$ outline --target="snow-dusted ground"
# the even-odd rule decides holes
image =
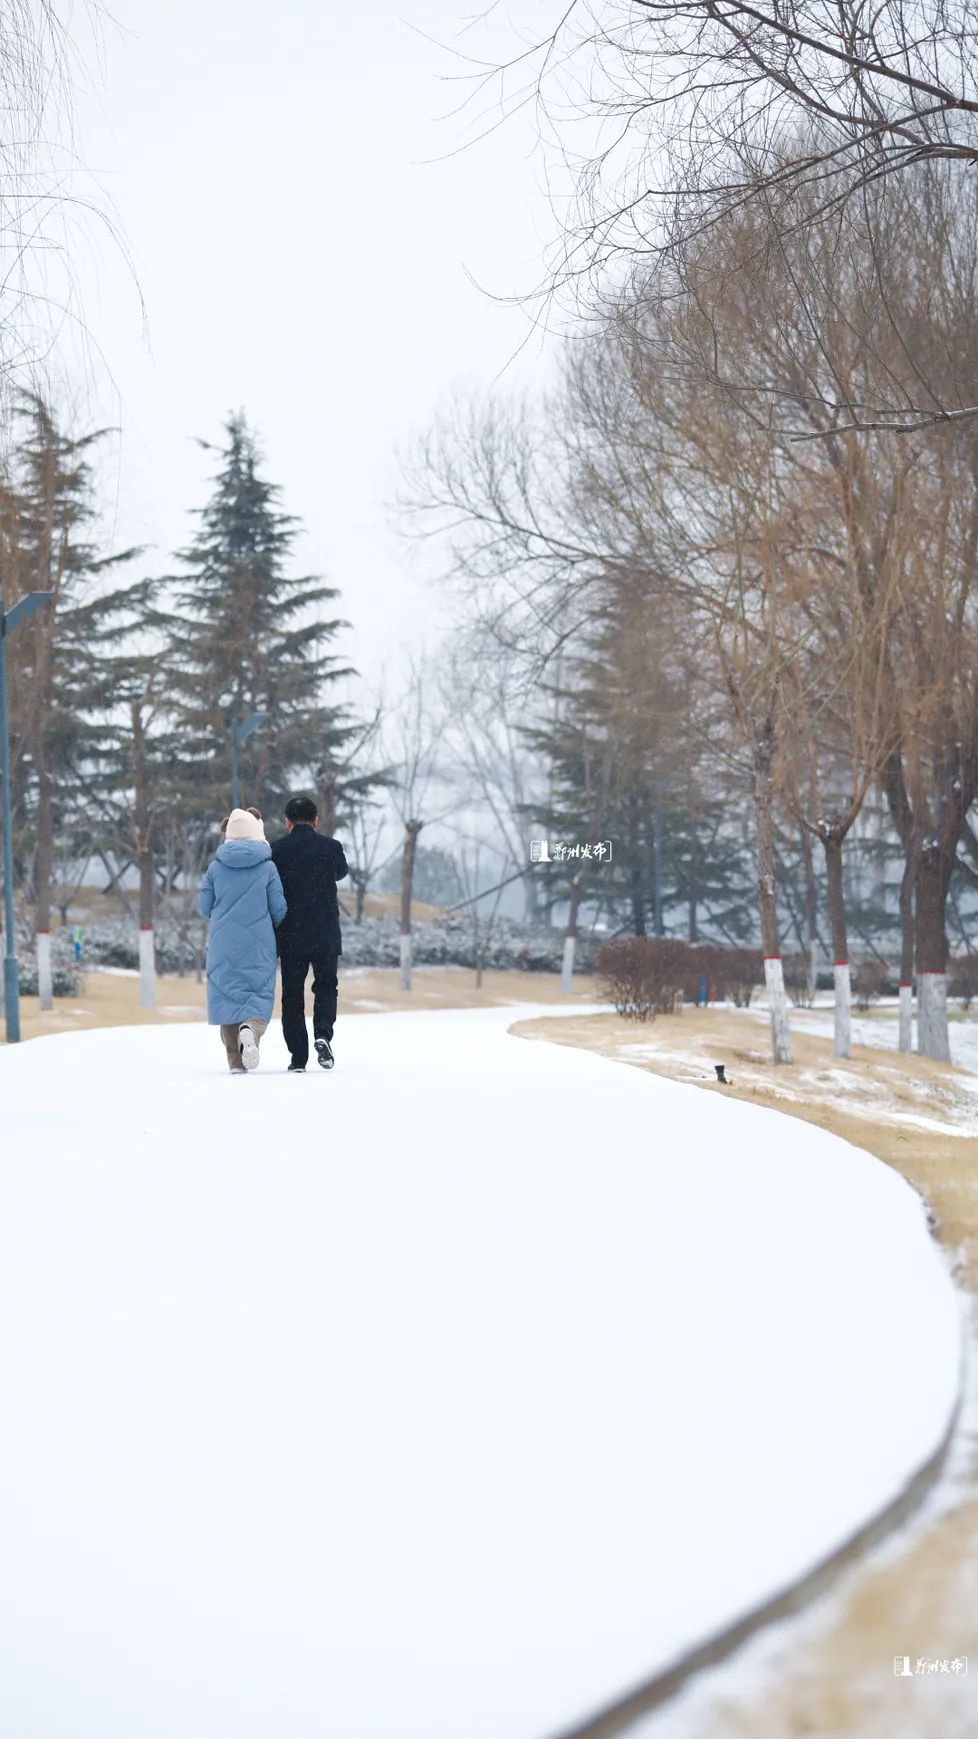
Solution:
[[[893,1064],[877,1063],[872,1073],[857,1064],[796,1064],[787,1070],[772,1069],[769,1045],[761,1041],[753,1052],[737,1051],[728,1063],[728,1081],[737,1087],[754,1086],[786,1107],[821,1102],[876,1125],[890,1124],[909,1131],[972,1139],[978,1131],[978,1082],[956,1075],[920,1080],[907,1074],[892,1051]],[[675,1029],[667,1030],[660,1039],[654,1026],[648,1038],[637,1037],[634,1030],[622,1035],[608,1052],[627,1062],[666,1063],[670,1074],[681,1081],[701,1083],[714,1080],[712,1061],[704,1053],[704,1048],[680,1049],[675,1043]]]
[[[852,1041],[858,1045],[896,1051],[898,1047],[898,1004],[896,998],[883,998],[866,1013],[852,1012]],[[949,1030],[952,1061],[958,1068],[978,1074],[978,1020],[972,1012],[964,1013],[955,1002],[949,1009]],[[832,996],[821,993],[809,1009],[791,1008],[789,1018],[792,1026],[809,1033],[831,1038],[834,1028]],[[766,1001],[762,996],[751,1001],[751,1014],[767,1023],[770,1018]],[[915,1053],[917,1042],[917,1022],[915,1017],[912,1024],[912,1044]]]
[[[764,996],[751,1002],[749,1013],[758,1027],[758,1056],[767,1088],[785,1101],[807,1098],[836,1100],[840,1108],[853,1115],[901,1125],[909,1130],[972,1137],[978,1134],[978,1021],[956,1007],[950,1011],[950,1041],[952,1060],[960,1073],[925,1080],[907,1076],[898,1049],[898,1008],[896,998],[882,999],[870,1012],[852,1015],[853,1043],[885,1054],[893,1061],[890,1070],[877,1066],[873,1074],[828,1059],[823,1066],[797,1066],[772,1082],[769,1067],[769,1013]],[[790,1025],[794,1032],[831,1039],[834,1025],[831,996],[821,995],[810,1009],[791,1008]],[[681,1054],[670,1046],[671,1062],[679,1063],[687,1078],[703,1078],[703,1059],[694,1053]],[[736,1064],[739,1078],[761,1078],[748,1056],[741,1056]],[[653,1039],[647,1052],[651,1059],[658,1050]],[[913,1021],[913,1046],[916,1054],[916,1020]],[[733,1011],[731,1004],[716,1005]]]
[[[30,1739],[541,1739],[587,1714],[803,1571],[894,1495],[942,1438],[957,1394],[958,1303],[916,1196],[892,1170],[812,1126],[578,1051],[506,1035],[522,1009],[351,1016],[340,1023],[335,1074],[288,1077],[277,1028],[268,1036],[258,1076],[228,1077],[216,1035],[199,1025],[79,1032],[0,1052],[0,1507],[0,1728]]]

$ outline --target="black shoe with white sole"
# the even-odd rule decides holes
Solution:
[[[319,1065],[324,1069],[328,1070],[334,1067],[334,1058],[329,1041],[319,1038],[314,1041]]]
[[[300,1073],[305,1072],[305,1065],[292,1062],[288,1067],[287,1072],[293,1073]]]

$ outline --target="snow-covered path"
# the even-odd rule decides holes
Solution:
[[[340,1023],[335,1074],[288,1078],[276,1030],[254,1078],[226,1076],[216,1035],[199,1026],[85,1032],[0,1051],[0,1728],[24,1739],[541,1739],[585,1715],[807,1568],[890,1498],[939,1443],[955,1400],[958,1357],[957,1302],[915,1196],[893,1171],[813,1127],[589,1055],[507,1035],[526,1009],[350,1017]]]

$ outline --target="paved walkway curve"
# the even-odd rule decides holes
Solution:
[[[606,1739],[625,1732],[637,1739],[792,1739],[804,1734],[873,1739],[974,1739],[978,1722],[978,1401],[969,1393],[934,1455],[893,1502],[819,1569],[647,1682],[561,1739]],[[959,1287],[969,1344],[969,1392],[978,1386],[974,1367],[978,1333],[978,1140],[906,1129],[844,1110],[800,1097],[788,1104],[778,1090],[792,1072],[776,1070],[770,1095],[755,1083],[723,1092],[830,1129],[878,1157],[905,1177],[926,1203],[931,1231],[943,1247]],[[650,1055],[650,1032],[603,1015],[559,1022],[541,1020],[515,1026],[514,1034],[584,1047],[620,1059],[635,1051],[633,1067],[671,1077],[670,1049],[689,1062],[690,1025],[658,1023],[653,1042],[661,1054]],[[729,1057],[752,1038],[743,1017],[714,1014],[715,1045],[697,1035],[704,1062],[702,1090],[720,1097],[709,1077],[712,1054]],[[914,1659],[970,1659],[968,1676],[895,1678],[892,1659],[908,1654]],[[902,1068],[924,1086],[955,1075],[924,1059],[907,1057]],[[831,1042],[804,1037],[805,1063],[845,1069],[831,1058]],[[754,1643],[747,1683],[719,1664]],[[764,1630],[794,1613],[805,1616],[768,1637]],[[905,1547],[894,1549],[903,1522],[909,1523]],[[680,1692],[682,1707],[672,1715],[669,1704]]]
[[[275,1739],[532,1739],[570,1728],[809,1569],[877,1512],[935,1455],[953,1408],[957,1378],[957,1304],[915,1196],[892,1171],[822,1132],[557,1045],[529,1045],[506,1031],[521,1011],[361,1016],[343,1023],[335,1074],[290,1077],[275,1033],[256,1077],[228,1077],[215,1035],[196,1025],[48,1038],[0,1056],[0,1378],[6,1417],[0,1444],[0,1675],[5,1729],[37,1738]],[[901,1405],[905,1351],[924,1361],[911,1410]],[[866,1289],[866,1246],[874,1239],[873,1287]]]

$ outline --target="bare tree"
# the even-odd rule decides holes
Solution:
[[[454,854],[464,897],[454,909],[468,912],[472,927],[476,988],[482,988],[485,965],[485,956],[491,937],[508,871],[512,868],[512,860],[506,850],[464,830],[455,828],[461,848]],[[484,852],[496,860],[496,873],[499,878],[483,897],[481,868]],[[483,920],[479,909],[484,897],[491,900],[488,916]]]
[[[526,916],[531,923],[539,921],[538,888],[530,865],[530,841],[540,829],[533,816],[543,798],[539,766],[528,747],[526,733],[529,722],[540,714],[541,696],[534,684],[521,678],[518,667],[495,636],[484,632],[467,632],[442,664],[441,689],[446,720],[446,766],[464,804],[479,800],[492,819],[500,858],[515,871],[521,868]]]
[[[384,760],[392,769],[390,785],[394,806],[403,830],[400,907],[400,969],[402,989],[410,990],[412,978],[412,901],[414,866],[418,837],[427,820],[426,809],[435,787],[438,771],[439,726],[432,708],[432,680],[423,663],[414,665],[401,701],[386,717],[382,734]]]
[[[577,346],[540,421],[494,413],[458,417],[426,450],[432,511],[451,521],[452,558],[489,628],[531,644],[537,660],[575,648],[631,574],[639,608],[654,616],[678,605],[680,635],[714,677],[751,768],[758,860],[758,905],[773,1010],[775,1055],[790,1055],[782,986],[774,840],[778,808],[787,799],[824,852],[837,986],[837,1046],[848,1050],[848,953],[841,854],[872,779],[880,777],[908,861],[902,910],[913,944],[922,1000],[921,1049],[946,1055],[944,913],[951,876],[968,850],[974,772],[973,573],[978,544],[972,439],[943,423],[865,438],[860,409],[924,387],[938,406],[956,389],[978,402],[976,311],[978,208],[971,192],[960,202],[951,167],[929,163],[843,211],[826,213],[803,184],[797,195],[803,220],[789,235],[771,198],[749,202],[684,240],[654,272],[639,274],[604,312],[602,337]],[[888,235],[886,222],[913,203],[913,222]]]

